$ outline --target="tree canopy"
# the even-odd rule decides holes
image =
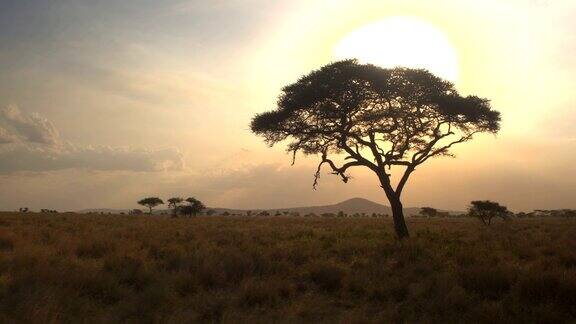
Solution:
[[[485,225],[490,225],[493,218],[496,217],[506,218],[510,212],[508,211],[507,207],[500,205],[499,203],[487,200],[482,201],[472,201],[469,210],[469,215],[475,217],[479,218]]]
[[[190,205],[183,206],[181,209],[183,214],[188,215],[196,215],[206,208],[204,204],[196,198],[190,197],[185,200]]]
[[[438,211],[434,208],[430,207],[422,207],[419,213],[424,216],[429,217],[434,217],[438,215]]]
[[[403,219],[400,195],[411,173],[420,165],[432,157],[451,156],[450,149],[453,145],[468,141],[478,132],[497,133],[500,127],[500,113],[491,108],[489,100],[475,96],[461,96],[452,83],[441,79],[422,69],[397,68],[387,69],[368,64],[360,64],[355,60],[344,60],[327,65],[304,76],[295,83],[284,87],[278,100],[276,109],[256,115],[251,122],[251,130],[256,134],[262,136],[270,146],[289,139],[287,151],[293,154],[293,164],[299,151],[305,155],[318,154],[322,157],[315,174],[313,188],[317,186],[322,166],[326,165],[345,182],[349,181],[348,169],[362,165],[375,172],[395,212],[395,226],[400,237],[408,235]],[[391,184],[389,169],[395,166],[403,167],[404,171],[396,185]],[[340,164],[330,156],[343,153]]]
[[[171,208],[176,209],[176,207],[184,201],[183,198],[179,197],[172,197],[174,198],[170,198],[166,201],[168,201],[168,206]]]
[[[157,206],[163,204],[164,204],[163,200],[157,197],[148,197],[138,201],[138,204],[145,206],[149,208],[149,214],[152,214],[152,209]]]

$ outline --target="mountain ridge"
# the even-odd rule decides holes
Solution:
[[[334,204],[324,205],[308,206],[281,208],[238,209],[230,208],[210,207],[206,208],[214,210],[219,214],[226,212],[230,214],[246,214],[249,212],[256,214],[265,211],[271,214],[278,212],[298,213],[302,215],[314,213],[318,215],[326,213],[337,213],[341,211],[347,214],[374,214],[372,213],[392,215],[392,211],[390,206],[385,205],[363,198],[355,197]],[[85,209],[77,211],[79,213],[89,213],[93,212],[100,213],[128,213],[131,209]],[[406,207],[404,211],[405,216],[412,216],[417,215],[420,211],[421,207]],[[166,209],[159,209],[154,211],[154,215],[169,211]],[[438,210],[441,212],[458,213],[457,211]]]

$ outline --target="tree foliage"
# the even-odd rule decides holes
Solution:
[[[500,127],[500,114],[491,108],[488,100],[475,96],[460,96],[451,82],[442,80],[425,70],[402,68],[387,69],[368,64],[360,64],[355,60],[346,60],[330,64],[301,78],[295,83],[283,88],[275,110],[256,115],[251,122],[251,130],[256,134],[262,136],[270,146],[289,139],[287,151],[292,153],[294,163],[297,153],[321,155],[321,159],[315,174],[313,187],[317,188],[322,166],[326,165],[345,182],[349,181],[348,169],[360,166],[369,168],[376,174],[392,206],[397,234],[401,237],[409,235],[403,217],[400,196],[409,177],[416,168],[431,158],[439,156],[452,156],[450,149],[456,144],[468,141],[478,132],[497,133]],[[393,167],[400,167],[405,169],[396,185],[392,183],[389,170]],[[339,162],[332,156],[342,154]]]
[[[138,201],[138,205],[139,204],[148,208],[149,208],[149,214],[153,214],[152,213],[153,208],[159,205],[164,204],[163,200],[157,197],[148,197]]]
[[[506,207],[499,204],[499,203],[487,200],[482,201],[472,201],[468,212],[470,216],[479,218],[483,223],[485,225],[490,225],[493,218],[498,217],[504,218],[505,220],[510,213]]]
[[[191,216],[196,215],[206,208],[204,204],[200,201],[195,198],[191,197],[184,200],[189,204],[181,207],[181,212],[185,215]]]
[[[434,217],[438,215],[438,211],[434,208],[430,207],[422,207],[419,212],[422,216],[429,217]]]
[[[180,205],[184,200],[183,198],[179,197],[172,197],[167,200],[168,202],[168,207],[172,209],[172,215],[173,217],[177,217],[178,212]]]

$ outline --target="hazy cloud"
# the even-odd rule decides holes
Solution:
[[[18,141],[18,140],[17,136],[4,128],[0,127],[0,144],[14,143],[14,142]]]
[[[0,143],[9,143],[17,141],[45,144],[54,145],[60,143],[60,137],[58,131],[50,121],[43,117],[37,114],[23,114],[18,107],[13,105],[8,106],[0,109]]]
[[[0,173],[4,174],[22,171],[49,171],[78,168],[82,169],[108,171],[113,170],[121,170],[143,172],[180,170],[184,168],[183,155],[178,149],[171,148],[152,150],[118,147],[100,146],[96,147],[76,145],[64,142],[60,137],[58,130],[49,120],[37,114],[24,114],[17,106],[9,106],[0,110]]]
[[[36,145],[24,145],[19,144],[0,147],[0,173],[9,173],[21,171],[48,171],[68,169],[72,168],[104,171],[121,170],[143,172],[180,170],[184,167],[183,156],[178,150],[172,148],[159,150],[147,150],[127,148],[95,147],[77,147],[70,145],[55,148]]]

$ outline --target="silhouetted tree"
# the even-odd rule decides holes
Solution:
[[[203,203],[195,198],[191,197],[186,199],[186,200],[189,204],[188,206],[184,206],[183,208],[183,212],[185,215],[192,215],[196,216],[199,213],[206,208]],[[184,213],[184,209],[186,212]]]
[[[168,207],[172,209],[172,215],[173,217],[177,217],[178,211],[179,208],[181,203],[184,201],[183,198],[179,197],[174,197],[167,200],[168,202]]]
[[[148,197],[150,198],[145,198],[139,201],[138,200],[138,204],[145,206],[145,207],[149,208],[149,213],[151,216],[153,208],[164,203],[160,198],[156,197]]]
[[[468,211],[468,213],[470,216],[479,218],[483,223],[485,225],[490,225],[493,218],[496,217],[500,217],[506,219],[510,212],[508,211],[507,207],[503,206],[496,202],[487,200],[483,201],[472,201]]]
[[[21,208],[19,208],[19,212],[23,213],[27,213],[29,210],[29,208],[25,207]]]
[[[179,207],[179,211],[182,215],[191,217],[194,213],[193,211],[193,207],[189,205],[184,205]]]
[[[420,215],[427,217],[434,217],[438,215],[438,211],[434,208],[428,207],[422,207],[419,212]]]
[[[132,215],[140,215],[144,212],[140,209],[133,209],[129,211],[129,214]]]
[[[206,215],[211,216],[217,213],[216,212],[216,211],[212,209],[206,211]]]
[[[256,115],[251,123],[251,129],[255,134],[263,136],[270,146],[288,139],[292,140],[287,149],[292,155],[293,164],[297,153],[320,154],[321,160],[317,169],[313,187],[316,188],[320,175],[321,167],[325,164],[346,183],[350,178],[347,172],[350,168],[361,166],[368,168],[375,173],[392,207],[395,230],[399,238],[407,237],[409,233],[404,219],[401,194],[410,176],[417,167],[433,157],[442,156],[451,156],[449,150],[453,145],[470,140],[474,134],[482,132],[497,133],[499,129],[500,113],[492,110],[488,100],[474,96],[461,97],[452,83],[442,80],[425,70],[401,68],[387,69],[367,64],[360,64],[355,60],[346,60],[327,65],[301,78],[294,84],[284,87],[275,110]],[[393,167],[402,167],[403,171],[397,184],[392,183],[389,170]],[[344,153],[341,164],[329,156]]]

